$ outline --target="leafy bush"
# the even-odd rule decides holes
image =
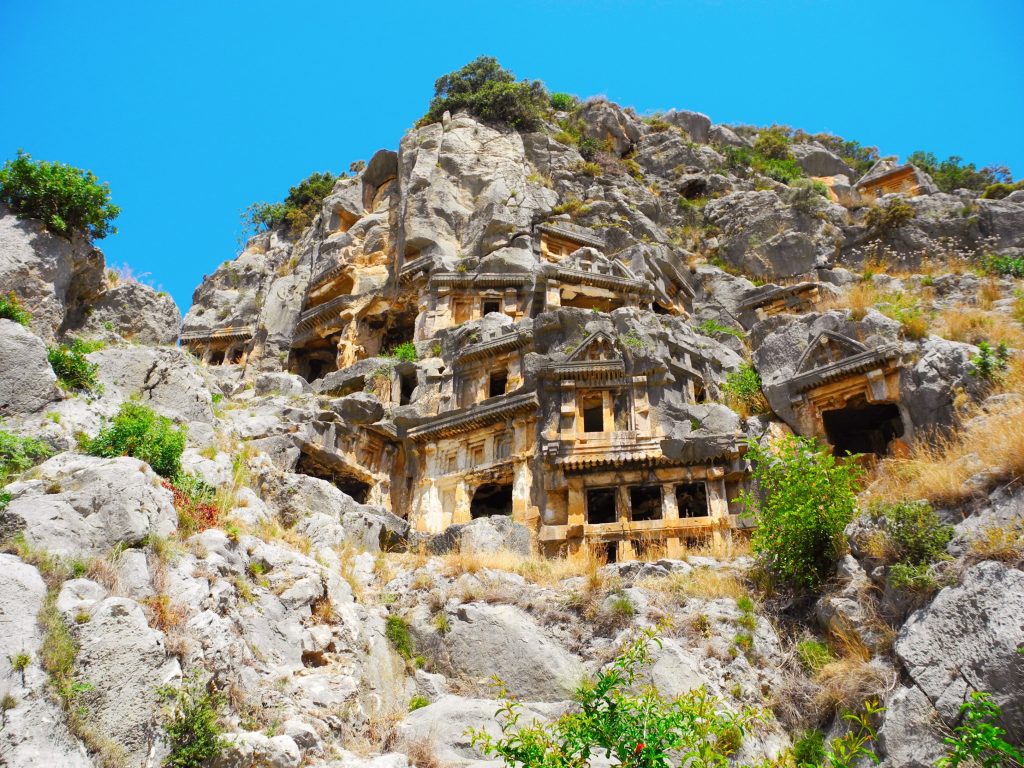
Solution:
[[[739,370],[728,374],[723,389],[728,404],[742,415],[746,416],[757,413],[762,413],[768,411],[768,405],[762,391],[762,384],[759,375],[750,363],[744,363]]]
[[[810,134],[798,129],[791,132],[790,137],[792,141],[803,143],[817,142],[840,157],[845,162],[856,170],[861,175],[867,172],[870,168],[880,157],[877,147],[866,147],[853,140],[849,140],[827,133]]]
[[[752,548],[767,568],[785,582],[797,587],[815,587],[828,575],[834,562],[845,550],[844,528],[852,519],[856,510],[857,481],[862,471],[852,459],[836,459],[829,450],[812,439],[788,435],[768,445],[750,442],[747,457],[754,462],[753,474],[758,493],[744,492],[738,498],[748,512],[755,516],[757,527],[752,536]]]
[[[157,415],[153,410],[137,402],[130,401],[123,404],[110,426],[104,429],[94,438],[84,442],[83,449],[90,455],[102,457],[132,456],[146,462],[160,475],[169,479],[179,476],[181,472],[181,458],[185,445],[186,427],[175,427],[169,418]]]
[[[991,274],[1007,276],[1017,278],[1024,278],[1024,257],[1020,256],[1015,256],[990,254],[982,258],[982,265],[985,270]]]
[[[1015,183],[996,182],[986,187],[981,197],[984,199],[1003,199],[1013,192],[1019,190],[1024,189],[1024,181],[1019,181]]]
[[[551,107],[557,111],[571,111],[578,105],[579,101],[575,96],[567,93],[552,93],[549,100]]]
[[[93,173],[60,162],[33,161],[30,156],[19,149],[16,159],[8,160],[0,171],[0,201],[21,217],[41,220],[51,232],[67,236],[73,231],[79,231],[94,239],[101,239],[118,231],[110,224],[120,213],[120,208],[110,202],[110,193],[107,183],[100,184]]]
[[[185,537],[218,525],[220,521],[219,509],[214,503],[216,499],[216,489],[196,475],[180,472],[173,478],[173,482],[164,481],[163,486],[172,491],[174,498],[174,505],[178,515],[178,530]]]
[[[241,213],[244,236],[250,236],[257,233],[274,229],[285,222],[285,208],[283,203],[256,202],[252,204]]]
[[[409,712],[413,712],[430,704],[429,700],[421,695],[415,695],[410,699],[409,708]]]
[[[243,231],[242,240],[254,234],[283,226],[286,233],[297,235],[310,225],[320,211],[323,200],[330,194],[339,178],[345,178],[344,174],[337,176],[329,172],[313,174],[291,188],[284,202],[273,203],[259,202],[251,204],[241,215]]]
[[[869,208],[865,216],[865,223],[870,229],[880,233],[890,232],[902,226],[915,217],[916,213],[915,209],[902,196],[891,199],[886,206],[873,206]]]
[[[970,359],[969,374],[991,382],[997,380],[1003,376],[1008,367],[1009,357],[1009,350],[1005,343],[1000,343],[994,350],[989,342],[983,341],[978,344],[978,353]]]
[[[809,673],[815,674],[827,664],[835,660],[833,655],[825,643],[815,639],[808,639],[796,643],[796,653],[801,663]]]
[[[98,385],[97,378],[98,364],[89,362],[84,356],[99,348],[100,344],[86,342],[77,338],[72,340],[71,344],[62,344],[48,349],[48,360],[61,386],[67,390],[76,391],[92,391],[97,389]]]
[[[666,699],[652,686],[638,684],[639,671],[650,662],[650,645],[661,644],[650,629],[625,646],[594,682],[585,682],[574,692],[575,706],[553,722],[522,722],[523,706],[509,695],[500,680],[496,680],[502,704],[498,712],[501,735],[496,738],[482,730],[470,729],[471,742],[488,756],[500,758],[507,767],[528,766],[532,768],[565,768],[590,765],[595,758],[634,768],[668,768],[672,765],[749,768],[748,764],[733,763],[750,725],[764,716],[756,710],[742,705],[737,712],[701,686],[673,699]],[[864,758],[875,758],[867,746],[874,737],[870,719],[881,710],[871,701],[861,713],[845,716],[855,725],[843,736],[831,741],[818,764],[830,768],[849,768]],[[783,754],[772,765],[789,765],[797,755],[818,757],[811,744],[800,752]]]
[[[759,132],[754,144],[754,151],[765,158],[780,160],[785,160],[793,157],[789,147],[790,141],[784,130],[774,126]]]
[[[435,80],[435,91],[427,112],[418,122],[418,127],[440,121],[445,111],[465,110],[475,117],[485,122],[507,125],[518,130],[536,130],[549,107],[550,101],[546,90],[540,81],[516,81],[513,73],[501,67],[496,58],[481,56],[458,70]]]
[[[24,309],[12,290],[6,297],[0,295],[0,319],[6,319],[11,320],[23,326],[28,326],[31,320],[31,313]]]
[[[794,761],[798,767],[807,766],[819,766],[823,764],[826,756],[825,746],[823,734],[817,730],[810,730],[801,735],[794,743],[793,752]]]
[[[170,750],[163,762],[164,768],[202,768],[222,753],[227,746],[227,742],[222,736],[223,731],[218,722],[219,713],[223,705],[223,699],[218,695],[212,694],[195,678],[185,681],[181,687],[165,686],[158,687],[158,694],[166,701],[164,729],[167,735]]]
[[[1000,709],[986,692],[973,692],[969,700],[961,705],[960,712],[962,717],[961,724],[954,729],[953,735],[944,739],[948,747],[947,754],[936,763],[937,768],[956,768],[961,765],[985,768],[1001,768],[1005,766],[1024,764],[1024,754],[1004,739],[1006,731],[997,724],[1002,714]]]
[[[792,157],[777,158],[764,156],[756,150],[745,147],[738,147],[728,146],[723,149],[728,165],[733,169],[738,170],[749,168],[755,172],[785,184],[789,184],[805,175],[801,167]]]
[[[52,449],[46,443],[32,438],[19,436],[0,429],[0,486],[6,485],[10,479],[52,455]]]
[[[394,358],[400,361],[411,362],[416,362],[418,359],[418,355],[414,342],[408,341],[396,345],[391,351],[387,353],[388,357]]]
[[[389,615],[386,620],[385,627],[385,635],[397,653],[403,658],[410,661],[414,655],[414,646],[412,638],[409,632],[408,626],[404,619],[399,616],[393,615]]]
[[[881,521],[889,561],[906,563],[912,565],[931,564],[945,555],[945,549],[953,535],[953,526],[942,524],[936,512],[927,501],[919,500],[882,504],[873,504],[869,510],[871,517]]]
[[[940,162],[932,152],[916,151],[907,158],[908,162],[929,174],[939,189],[944,192],[951,192],[960,188],[982,191],[991,185],[999,182],[1008,183],[1012,182],[1012,176],[1005,166],[989,166],[979,169],[972,163],[964,163],[960,156],[951,156]]]

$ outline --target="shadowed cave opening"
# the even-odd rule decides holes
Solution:
[[[702,482],[698,483],[687,483],[676,486],[675,492],[679,518],[703,517],[709,515],[708,506],[706,484]]]
[[[323,466],[303,452],[295,471],[301,474],[321,479],[331,483],[340,490],[354,499],[357,503],[364,504],[368,498],[371,487],[369,483],[363,481],[352,475]]]
[[[894,404],[869,404],[862,397],[855,401],[848,401],[846,408],[822,412],[822,417],[828,441],[833,447],[833,454],[840,457],[850,453],[885,455],[892,440],[903,435],[903,424],[898,407]]]
[[[613,523],[617,521],[616,500],[616,488],[590,488],[586,492],[587,523],[593,525],[598,524]]]
[[[660,485],[652,486],[631,486],[629,490],[631,517],[632,521],[640,521],[657,520],[662,518],[662,497]]]
[[[511,484],[503,484],[485,483],[476,489],[471,504],[471,515],[472,519],[499,515],[510,516],[512,512],[513,489]]]

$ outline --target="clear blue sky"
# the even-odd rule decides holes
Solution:
[[[1006,163],[1017,176],[1024,176],[1024,5],[1020,0],[898,0],[820,1],[752,0],[512,2],[219,2],[0,0],[0,158],[7,159],[21,146],[39,159],[59,160],[95,170],[122,209],[118,233],[100,242],[109,263],[127,263],[172,294],[184,312],[202,276],[236,253],[239,211],[254,200],[281,200],[290,186],[314,171],[340,171],[382,147],[397,148],[400,137],[425,110],[435,78],[482,54],[493,55],[519,76],[544,80],[550,89],[584,96],[600,94],[644,112],[675,107],[706,112],[715,122],[783,123],[814,131],[828,131],[904,156],[917,148],[961,156],[979,165]]]

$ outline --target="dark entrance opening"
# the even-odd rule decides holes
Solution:
[[[618,542],[608,542],[603,545],[604,554],[606,563],[613,563],[617,562],[618,548]]]
[[[660,303],[655,301],[652,306],[652,311],[656,314],[665,315],[669,315],[673,314],[670,310]]]
[[[211,352],[208,362],[209,365],[219,365],[223,364],[224,360],[224,350],[218,350]]]
[[[600,393],[583,396],[581,405],[584,431],[588,433],[594,432],[598,433],[604,431],[604,412],[603,399]]]
[[[587,522],[592,525],[598,524],[613,523],[617,521],[616,500],[616,488],[592,488],[586,490]]]
[[[492,313],[500,313],[500,300],[487,300],[483,302],[483,316]]]
[[[486,483],[476,489],[471,504],[471,517],[474,519],[499,515],[511,516],[512,512],[513,490],[511,484],[500,484]]]
[[[494,397],[505,394],[507,390],[508,372],[504,370],[492,372],[489,379],[489,390],[488,397]]]
[[[894,404],[869,404],[862,397],[855,401],[849,401],[846,408],[839,410],[825,411],[822,415],[828,441],[833,447],[834,456],[843,456],[849,453],[869,453],[881,456],[887,453],[889,443],[894,439],[903,435],[903,426],[898,407]]]
[[[681,518],[688,518],[709,516],[706,487],[706,483],[690,483],[677,486],[675,491],[679,516]]]
[[[631,516],[632,521],[657,520],[662,519],[662,503],[661,486],[633,486],[629,488]]]
[[[323,377],[327,366],[327,361],[321,360],[310,360],[308,364],[306,377],[307,381],[311,383]]]
[[[358,503],[362,504],[366,503],[371,487],[368,483],[363,481],[352,475],[325,466],[303,453],[296,468],[296,472],[327,481],[349,496]]]
[[[400,374],[400,405],[406,405],[410,403],[413,392],[416,389],[417,379],[415,372]]]

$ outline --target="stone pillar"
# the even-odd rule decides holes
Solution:
[[[559,307],[561,306],[560,287],[557,282],[549,282],[546,287],[546,300],[545,309],[548,310]]]
[[[730,520],[724,480],[724,469],[720,467],[708,468],[706,485],[708,494],[709,513],[713,527],[712,534],[713,545],[717,548],[728,542],[731,542],[731,535]]]
[[[453,510],[445,510],[445,515],[446,519],[450,514],[450,519],[445,520],[442,529],[449,525],[469,522],[472,518],[471,513],[471,502],[472,498],[466,481],[460,479],[455,486],[455,497]]]

